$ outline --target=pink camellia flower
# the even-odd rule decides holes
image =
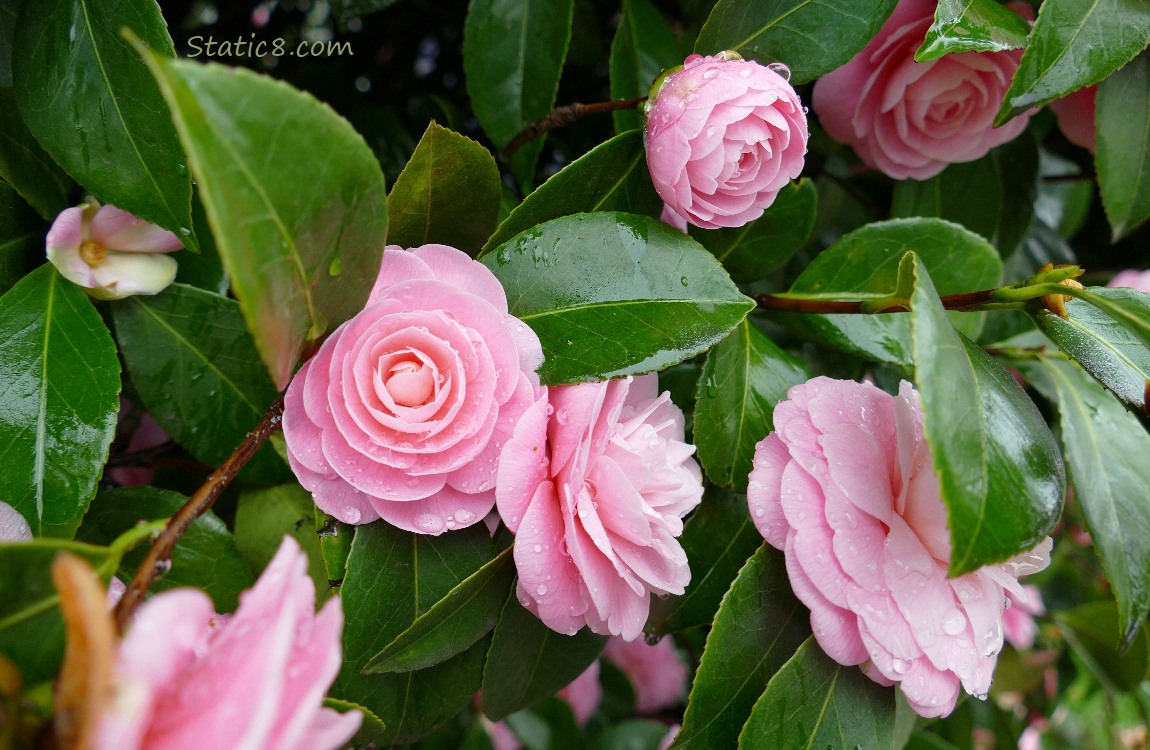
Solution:
[[[602,655],[621,669],[633,686],[636,698],[635,710],[639,714],[650,714],[678,706],[686,694],[688,675],[688,668],[680,657],[672,639],[664,638],[652,646],[643,640],[625,641],[620,638],[610,638]]]
[[[665,392],[660,396],[655,374],[549,389],[550,404],[539,401],[524,413],[499,463],[497,498],[500,515],[516,537],[514,556],[518,574],[518,599],[550,628],[570,635],[586,624],[592,631],[632,640],[639,636],[648,615],[651,594],[682,593],[690,577],[686,556],[676,538],[682,533],[682,518],[702,500],[701,471],[692,457],[695,447],[684,442],[684,417]]]
[[[662,220],[679,227],[682,220],[703,228],[739,227],[759,217],[791,179],[797,178],[802,170],[808,135],[805,109],[787,79],[771,68],[743,59],[731,51],[712,56],[690,55],[681,68],[666,75],[648,100],[645,138],[647,161],[655,188],[667,205]],[[667,211],[679,215],[679,222],[668,218]]]
[[[341,714],[322,706],[323,695],[340,669],[342,614],[338,597],[330,599],[316,615],[314,586],[307,574],[307,558],[292,538],[286,536],[278,551],[253,588],[241,595],[239,610],[228,619],[217,616],[210,598],[196,589],[176,589],[157,594],[142,605],[119,649],[115,667],[116,692],[98,720],[93,750],[199,750],[203,748],[249,748],[253,750],[332,750],[343,746],[356,732],[363,718],[359,710]]]
[[[312,492],[318,507],[347,523],[366,523],[381,518],[398,527],[414,532],[434,534],[480,522],[494,506],[496,463],[515,426],[528,407],[547,396],[534,372],[542,361],[542,350],[535,332],[509,314],[502,285],[487,268],[456,249],[440,245],[427,245],[410,251],[388,246],[378,279],[364,310],[338,328],[297,374],[286,392],[283,425],[291,465],[302,485]]]
[[[934,20],[935,0],[901,0],[876,37],[846,65],[822,77],[815,85],[811,101],[822,125],[833,139],[852,146],[863,162],[893,178],[924,180],[938,174],[949,164],[977,160],[990,150],[1018,136],[1025,128],[1030,114],[1019,115],[997,129],[992,125],[1021,58],[1022,50],[952,54],[929,62],[915,63],[914,56]],[[1029,7],[1014,3],[1015,11]]]
[[[1083,88],[1050,102],[1049,107],[1055,115],[1059,128],[1067,140],[1094,153],[1096,144],[1096,127],[1095,118],[1097,85]]]
[[[1137,270],[1129,269],[1120,272],[1113,277],[1107,285],[1109,287],[1127,287],[1145,293],[1150,294],[1150,270]]]
[[[156,294],[173,282],[177,271],[177,261],[165,254],[181,249],[182,243],[174,234],[142,220],[114,206],[90,203],[66,209],[55,219],[46,237],[46,251],[49,260],[65,278],[86,289],[90,296],[100,299],[116,299],[139,294]]]
[[[1006,594],[1009,605],[1003,613],[1003,628],[1005,640],[1018,649],[1030,649],[1033,645],[1039,629],[1034,617],[1046,614],[1040,591],[1036,586],[1027,585],[1021,587],[1022,595],[1007,589]]]
[[[0,543],[30,541],[33,537],[31,530],[24,516],[12,506],[0,500]]]
[[[869,384],[819,377],[791,389],[774,411],[775,431],[757,445],[747,495],[754,523],[769,543],[783,551],[793,591],[810,610],[815,639],[829,656],[843,665],[860,665],[870,678],[884,685],[898,683],[911,706],[924,717],[944,716],[953,710],[961,684],[970,694],[985,697],[1003,640],[1004,590],[1025,597],[1016,577],[1040,570],[1049,563],[1049,537],[1028,553],[953,579],[946,577],[951,552],[946,511],[923,430],[918,394],[906,381],[895,398]]]

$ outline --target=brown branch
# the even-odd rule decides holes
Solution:
[[[864,305],[872,304],[877,300],[837,300],[799,299],[758,293],[754,298],[759,308],[764,309],[791,312],[826,314],[867,314],[908,312],[909,308],[896,302],[887,308],[877,309],[864,308]],[[982,290],[978,291],[944,296],[940,297],[945,309],[963,311],[968,311],[994,302],[990,294],[996,290]]]
[[[115,610],[117,628],[122,631],[154,580],[165,567],[176,544],[194,521],[211,507],[222,492],[272,433],[280,428],[284,405],[282,396],[268,408],[260,422],[245,438],[222,465],[211,474],[205,482],[173,516],[153,544],[126,589]]]
[[[646,101],[646,96],[632,99],[615,100],[590,104],[575,103],[553,109],[548,115],[528,125],[521,131],[502,149],[496,155],[500,161],[506,163],[519,148],[534,139],[550,131],[566,125],[585,116],[600,113],[631,109]]]

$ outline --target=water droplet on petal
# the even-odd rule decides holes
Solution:
[[[546,595],[548,590],[546,585],[541,584],[537,587],[536,592],[538,596],[542,596]]]
[[[362,515],[360,510],[354,506],[348,505],[341,510],[342,516],[341,520],[346,523],[353,524],[357,524],[360,520]]]

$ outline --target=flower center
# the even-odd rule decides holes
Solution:
[[[100,243],[91,240],[81,243],[79,250],[80,257],[92,268],[98,267],[107,258],[107,248]]]
[[[388,372],[385,382],[385,387],[395,403],[401,406],[410,407],[420,406],[427,402],[433,391],[433,374],[431,368],[421,363],[408,360],[393,365]]]

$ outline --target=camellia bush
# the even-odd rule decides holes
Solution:
[[[330,0],[178,4],[139,0],[0,0],[0,747],[98,748],[757,749],[1147,748],[1150,719],[1150,410],[1150,11],[1142,1],[772,0]]]

